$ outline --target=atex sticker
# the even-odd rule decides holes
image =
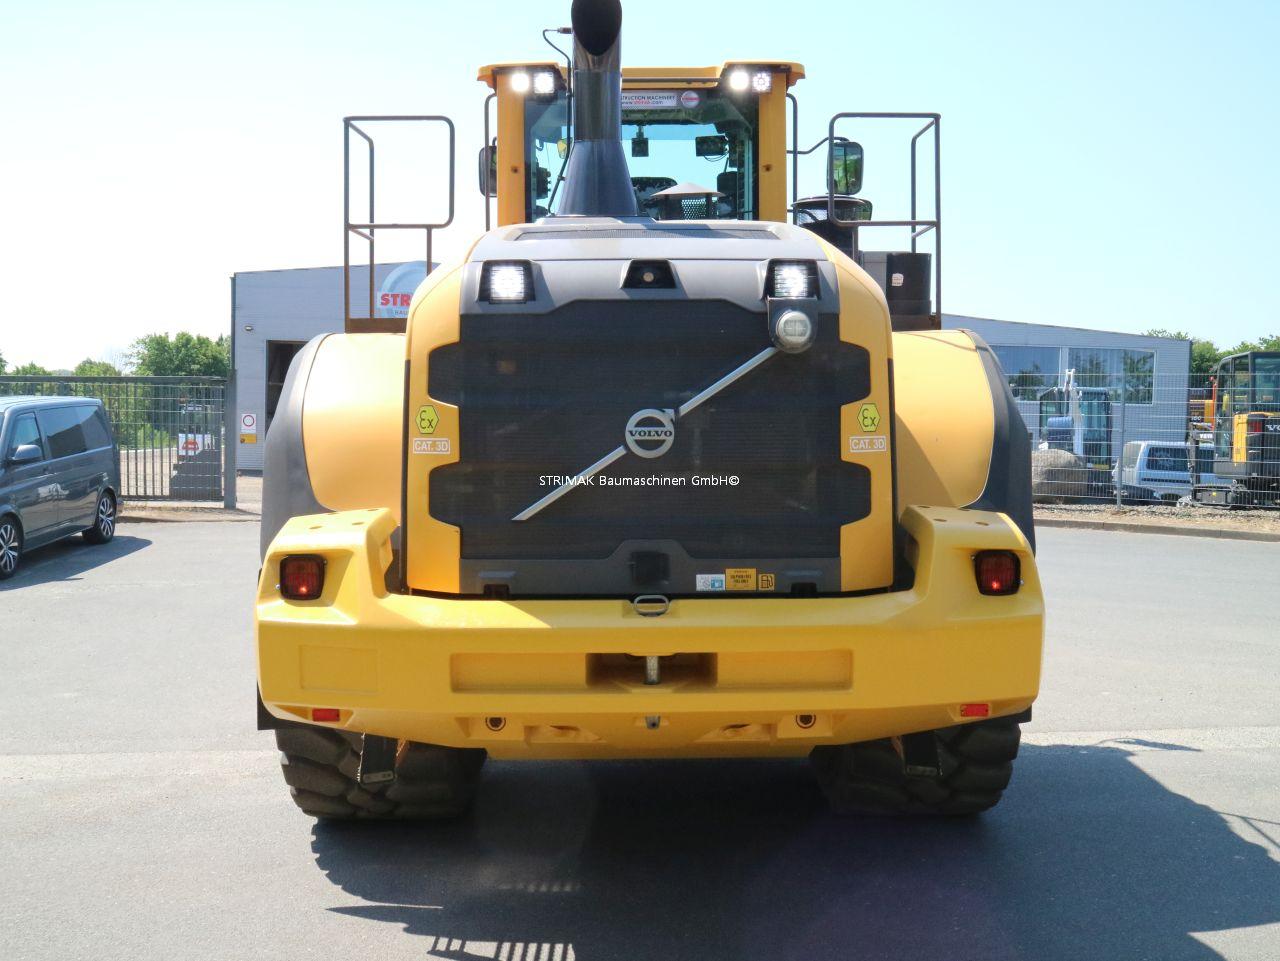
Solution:
[[[726,588],[726,580],[724,574],[717,573],[715,574],[696,574],[696,587],[697,591],[724,591]]]
[[[886,436],[880,435],[873,436],[850,436],[849,441],[849,453],[888,452],[888,441]]]
[[[451,453],[451,440],[447,438],[416,438],[413,442],[412,450],[414,454],[447,455]]]
[[[425,405],[420,407],[416,418],[416,422],[418,429],[421,434],[434,434],[439,422],[438,413],[433,405]]]
[[[858,416],[859,424],[864,432],[869,433],[875,430],[880,424],[880,415],[876,403],[866,403],[861,406]]]

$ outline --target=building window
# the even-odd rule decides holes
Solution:
[[[1108,389],[1112,400],[1117,403],[1122,399],[1129,404],[1151,404],[1153,400],[1154,352],[1113,348],[1069,348],[1066,368],[1075,370],[1077,385],[1084,387],[1100,387]]]
[[[1060,370],[1060,348],[1027,346],[993,346],[992,349],[1004,370],[1011,390],[1017,399],[1035,401],[1042,390],[1058,385]]]

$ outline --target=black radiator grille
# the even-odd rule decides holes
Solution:
[[[511,519],[554,488],[543,476],[578,474],[620,445],[630,415],[644,408],[675,408],[769,345],[765,316],[725,302],[576,302],[545,314],[486,314],[461,318],[460,342],[434,350],[429,361],[429,394],[460,408],[459,463],[436,469],[431,478],[431,514],[460,528],[464,559],[600,559],[632,540],[674,540],[693,558],[838,558],[840,527],[869,513],[870,495],[867,470],[841,461],[840,407],[868,394],[868,355],[859,347],[838,341],[836,315],[821,316],[816,346],[801,356],[779,354],[676,422],[674,444],[663,456],[646,460],[629,452],[601,473],[607,477],[684,478],[685,486],[580,486],[524,522]],[[739,477],[738,485],[694,486],[694,477]]]

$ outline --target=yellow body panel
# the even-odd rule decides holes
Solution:
[[[842,460],[862,465],[870,472],[872,497],[870,514],[841,528],[842,590],[855,591],[888,585],[893,579],[893,517],[892,405],[889,366],[892,359],[889,312],[883,293],[865,271],[831,245],[819,240],[821,246],[838,271],[840,308],[840,339],[866,348],[870,357],[870,394],[842,407],[840,439]]]
[[[909,506],[902,514],[917,574],[912,590],[858,597],[679,599],[661,617],[640,617],[626,600],[507,601],[449,599],[388,593],[383,585],[395,520],[388,510],[374,510],[293,518],[276,537],[262,568],[256,614],[260,688],[266,708],[281,719],[308,719],[310,707],[336,707],[346,729],[451,746],[484,748],[497,758],[564,757],[804,755],[816,744],[858,741],[961,723],[960,704],[987,702],[993,716],[1021,712],[1036,698],[1040,673],[1043,603],[1034,561],[1024,536],[1001,514]],[[1022,559],[1024,587],[1013,597],[982,597],[975,588],[971,555],[979,549],[1015,549]],[[324,592],[315,602],[287,602],[277,593],[279,558],[292,553],[321,553],[328,561]],[[647,687],[630,656],[679,655],[661,684]]]
[[[786,222],[788,218],[788,189],[786,88],[781,84],[775,84],[769,92],[759,95],[759,153],[757,167],[759,209],[756,219],[773,222]]]
[[[458,309],[462,271],[459,266],[433,271],[434,286],[420,288],[410,309],[407,347],[411,373],[408,388],[408,411],[415,412],[429,405],[437,415],[437,421],[428,434],[410,418],[407,440],[406,501],[416,507],[408,512],[405,564],[407,583],[419,589],[455,593],[459,590],[460,529],[431,517],[429,506],[429,475],[433,469],[459,461],[459,408],[428,396],[426,384],[427,357],[434,348],[458,341],[460,324]]]
[[[405,336],[397,334],[352,334],[327,337],[317,352],[308,380],[303,427],[309,473],[316,499],[328,508],[339,511],[380,506],[390,508],[398,520],[400,505],[400,456],[403,416]]]
[[[1248,412],[1234,415],[1232,426],[1232,463],[1247,463]]]
[[[990,384],[980,356],[969,336],[960,330],[893,334],[898,486],[900,504],[924,504],[962,507],[974,503],[984,490],[990,468],[994,415]]]

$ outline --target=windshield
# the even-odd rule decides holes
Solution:
[[[1280,403],[1280,355],[1254,356],[1254,369],[1253,384],[1255,392],[1255,402],[1261,404]]]
[[[754,219],[757,215],[758,189],[756,181],[758,103],[753,97],[731,97],[718,89],[652,90],[624,90],[623,95],[622,137],[640,214],[661,219]],[[567,100],[563,93],[551,102],[526,101],[527,187],[527,215],[531,221],[556,211],[559,200],[558,182],[568,150]],[[663,190],[692,184],[692,189],[665,196],[655,196]]]

